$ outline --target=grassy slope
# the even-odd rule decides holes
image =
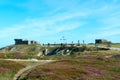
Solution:
[[[21,69],[25,68],[27,66],[38,64],[38,62],[30,62],[32,61],[29,62],[24,61],[26,62],[23,61],[21,62],[22,61],[18,62],[10,61],[0,60],[0,80],[13,80],[14,75]]]
[[[0,50],[0,58],[12,58],[15,59],[13,58],[17,59],[15,58],[20,59],[26,59],[34,57],[36,57],[36,55],[40,52],[42,47],[40,45],[36,44],[34,45],[14,45],[3,48],[5,49]]]
[[[119,80],[120,78],[120,59],[118,58],[106,58],[104,57],[108,54],[109,55],[113,52],[109,51],[106,52],[104,51],[100,52],[96,52],[99,53],[103,53],[101,54],[97,54],[91,55],[87,54],[79,56],[80,57],[69,59],[71,58],[63,60],[47,64],[43,65],[44,66],[39,66],[36,68],[28,72],[23,76],[22,76],[20,80]]]
[[[25,67],[25,65],[15,62],[9,61],[4,61],[0,60],[0,80],[13,80],[14,75],[21,69]]]

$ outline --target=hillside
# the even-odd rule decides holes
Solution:
[[[115,58],[114,56],[110,58],[106,58],[105,56],[101,55],[81,55],[83,56],[79,56],[79,58],[74,58],[58,61],[50,63],[44,65],[38,66],[35,68],[29,71],[28,71],[22,75],[20,77],[18,80],[120,80],[120,60],[119,58]]]
[[[34,45],[30,44],[32,45],[13,45],[5,47],[0,49],[0,57],[3,58],[26,58],[29,57],[27,58],[33,57],[38,54],[41,50],[42,49],[41,45],[37,44],[32,44]]]
[[[0,61],[0,80],[13,80],[14,75],[21,69],[25,67],[26,65],[16,62],[12,61],[7,61],[3,60],[5,61],[1,60]]]
[[[71,47],[73,46],[61,46],[57,47],[55,46],[53,47],[49,46],[45,47],[47,46],[42,46],[38,44],[33,44],[27,45],[23,44],[25,45],[21,44],[23,45],[13,45],[5,47],[0,49],[0,58],[10,58],[25,59],[31,58],[35,58],[39,59],[44,57],[42,56],[48,55],[46,56],[57,55],[72,55],[77,52],[92,51],[96,51],[96,48],[95,47],[87,46],[78,46],[80,47],[76,46]],[[106,50],[104,49],[103,49],[99,48],[101,49],[97,48],[100,50]]]
[[[41,47],[40,45],[36,44],[32,45],[14,45],[5,47],[0,50],[3,52],[15,52],[28,53],[36,53],[40,51]]]

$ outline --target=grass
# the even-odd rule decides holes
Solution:
[[[111,45],[113,47],[120,48],[120,43],[115,43]]]
[[[13,80],[14,75],[20,70],[20,69],[25,67],[25,65],[15,62],[11,61],[4,61],[0,60],[0,80]]]
[[[31,70],[30,70],[21,76],[19,80],[119,80],[120,78],[120,51],[116,51],[108,50],[107,51],[101,50],[103,51],[97,50],[99,51],[92,49],[94,48],[89,47],[88,49],[83,52],[75,52],[71,55],[67,56],[67,55],[62,56],[58,55],[49,56],[45,56],[42,58],[39,57],[38,59],[49,60],[58,60],[58,61],[42,65],[43,66],[39,66]],[[0,61],[0,80],[13,80],[14,75],[21,69],[27,66],[37,64],[34,62],[22,62],[4,61]],[[14,58],[19,57],[21,56],[22,58],[26,55],[24,55],[20,53],[15,53],[17,54],[16,57],[15,56],[8,53],[8,55],[6,52],[7,56],[7,57]],[[4,56],[3,52],[2,54],[1,52],[0,56]],[[31,57],[33,54],[30,55],[30,56]]]
[[[34,65],[35,64],[39,64],[36,62],[30,62],[26,61],[28,62],[24,61],[20,62],[19,60],[19,62],[11,61],[0,60],[0,80],[13,80],[14,75],[21,69],[26,67],[27,66]]]
[[[94,53],[96,52],[90,54],[90,51],[89,53],[85,52],[78,56],[78,54],[74,55],[74,58],[73,58],[70,56],[65,56],[59,61],[54,62],[42,65],[35,68],[24,74],[23,75],[25,76],[20,76],[22,77],[18,80],[119,80],[120,78],[120,59],[114,57],[115,54],[120,55],[119,52],[113,51],[97,51],[99,52]],[[107,58],[108,55],[113,55],[113,57]],[[54,57],[56,57],[55,55]]]
[[[6,47],[0,50],[0,58],[5,58],[18,59],[26,59],[36,57],[36,56],[42,49],[43,48],[39,45],[37,44],[33,45],[35,44],[31,45],[14,45]]]

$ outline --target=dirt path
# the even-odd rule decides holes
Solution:
[[[17,75],[16,73],[13,79],[14,80],[19,80],[19,79],[23,73],[24,73],[38,66],[46,63],[53,62],[55,60],[42,60],[41,63],[35,64],[37,65],[29,66],[28,67],[21,69],[22,70],[18,71]]]

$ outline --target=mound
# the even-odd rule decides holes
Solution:
[[[36,44],[32,45],[14,45],[2,48],[1,51],[2,52],[16,52],[29,53],[33,53],[34,52],[35,53],[40,51],[41,47],[40,45]]]
[[[3,58],[21,58],[19,59],[23,58],[21,59],[25,58],[28,58],[33,57],[38,54],[41,50],[42,49],[41,45],[37,44],[33,44],[29,45],[14,45],[2,48],[0,51],[0,57]]]

